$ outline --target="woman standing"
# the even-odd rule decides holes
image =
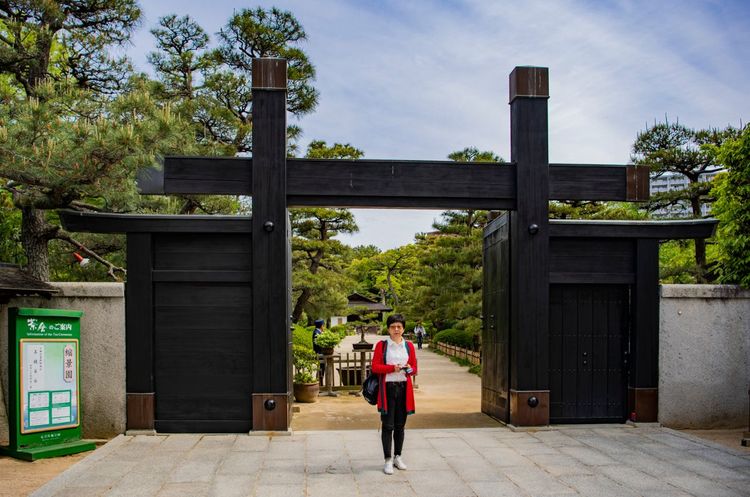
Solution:
[[[382,432],[382,443],[385,461],[384,473],[391,475],[394,471],[394,466],[402,471],[408,469],[401,456],[404,439],[404,431],[407,415],[415,412],[412,377],[417,374],[417,361],[414,345],[403,339],[405,320],[401,314],[395,314],[388,317],[386,323],[388,328],[389,338],[377,343],[372,358],[371,370],[379,376],[379,390],[377,406],[381,414]],[[394,445],[393,456],[391,454],[392,445]]]

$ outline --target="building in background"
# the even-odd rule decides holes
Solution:
[[[672,172],[665,172],[659,175],[652,174],[650,181],[650,193],[652,197],[656,194],[685,189],[689,186],[688,178],[680,173]],[[683,201],[655,211],[651,214],[657,218],[671,218],[692,217],[692,210],[688,201]],[[701,175],[699,181],[706,182],[713,180],[714,177],[724,171],[722,169]],[[710,216],[711,203],[702,204],[701,213],[703,217]]]

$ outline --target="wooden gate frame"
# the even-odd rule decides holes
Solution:
[[[235,194],[253,196],[252,234],[253,351],[253,430],[287,430],[291,422],[290,337],[290,241],[288,207],[307,206],[442,209],[468,208],[511,211],[511,290],[514,295],[510,334],[514,345],[510,359],[512,422],[520,426],[549,424],[548,347],[549,251],[548,200],[644,201],[649,197],[649,167],[570,164],[548,164],[548,69],[543,67],[516,67],[510,74],[511,163],[465,163],[444,161],[340,160],[286,159],[287,64],[285,59],[255,58],[252,65],[253,116],[253,156],[233,158],[201,157],[166,157],[162,170],[149,170],[138,179],[142,194]],[[61,217],[69,230],[97,231],[91,228],[95,216],[66,212]],[[134,412],[145,395],[153,406],[153,391],[132,390],[128,380],[127,405]],[[640,374],[636,363],[636,376],[645,376],[643,387],[656,391],[655,367]],[[147,377],[150,371],[126,372]],[[537,396],[535,407],[525,400]]]

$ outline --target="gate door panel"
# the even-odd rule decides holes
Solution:
[[[483,312],[482,349],[482,383],[481,406],[482,412],[504,422],[508,422],[510,413],[509,396],[509,286],[510,264],[509,217],[507,213],[496,219],[485,229],[484,236],[483,263]]]
[[[626,419],[627,411],[626,397],[627,391],[626,359],[629,324],[629,287],[625,285],[572,285],[552,284],[550,291],[550,423],[590,422],[621,422]]]
[[[252,428],[251,400],[252,396],[251,365],[251,327],[250,236],[223,234],[166,234],[154,236],[154,341],[155,429],[160,432],[248,432]]]

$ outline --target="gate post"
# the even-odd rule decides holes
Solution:
[[[510,424],[518,426],[549,425],[549,342],[548,335],[549,307],[549,242],[548,221],[549,177],[547,101],[549,97],[548,69],[541,67],[516,67],[510,75],[511,139],[511,161],[516,164],[517,176],[516,210],[510,214],[511,265],[510,290]]]
[[[658,260],[659,254],[658,239],[636,239],[636,279],[632,304],[631,349],[628,388],[628,414],[632,422],[658,422],[658,389],[659,315],[660,298],[659,289]]]
[[[287,60],[272,58],[254,58],[252,62],[252,91],[253,95],[252,124],[253,169],[252,174],[252,371],[252,427],[253,431],[288,430],[291,420],[291,377],[288,369],[290,352],[289,291],[290,268],[289,257],[288,215],[286,205],[286,128]]]

